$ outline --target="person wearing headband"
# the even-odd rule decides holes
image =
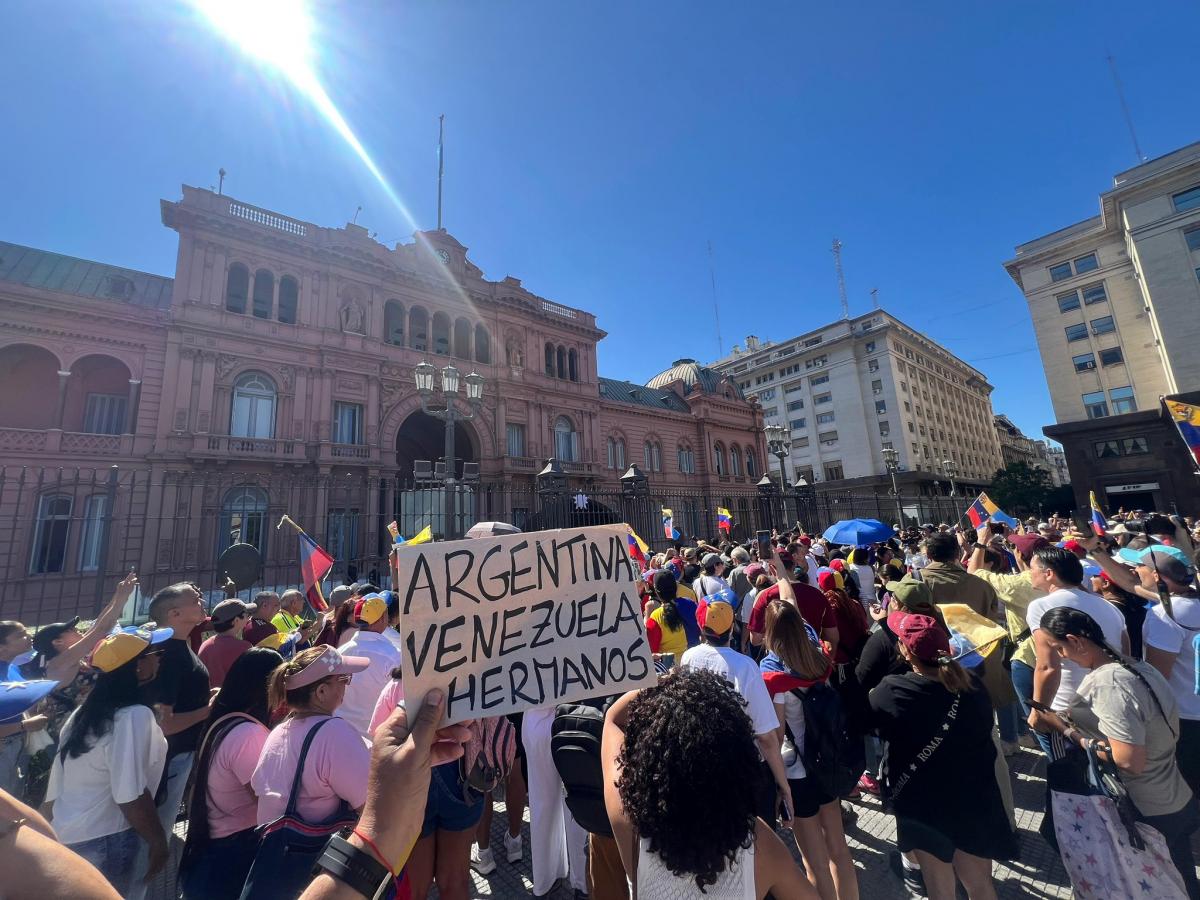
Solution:
[[[909,672],[888,675],[868,694],[873,721],[880,737],[889,743],[883,776],[895,808],[898,850],[916,856],[930,900],[954,900],[957,881],[961,881],[971,897],[995,896],[991,875],[992,860],[1015,858],[1017,846],[994,773],[996,750],[992,738],[993,717],[990,699],[977,678],[967,673],[952,657],[949,636],[937,618],[916,613],[893,610],[887,617],[887,628],[896,637],[900,656],[908,663]],[[963,815],[963,802],[970,802],[970,815]]]

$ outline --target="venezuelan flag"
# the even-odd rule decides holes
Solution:
[[[673,510],[665,507],[662,507],[662,519],[664,534],[668,540],[679,540],[680,534],[673,524]]]
[[[1016,528],[1019,524],[1017,520],[1009,516],[1005,513],[988,497],[986,493],[981,493],[979,499],[987,513],[989,518],[993,521],[1000,522],[1012,528]]]
[[[322,612],[328,609],[320,584],[321,580],[333,566],[335,560],[309,536],[304,531],[298,531],[300,566],[308,603],[315,611]]]
[[[638,563],[642,570],[649,568],[649,564],[645,554],[649,551],[649,547],[636,533],[632,528],[630,528],[627,537],[629,555]]]
[[[981,494],[967,509],[966,514],[973,527],[978,528],[988,520],[989,513],[983,502],[984,495]]]
[[[1094,491],[1090,491],[1089,496],[1091,512],[1091,525],[1092,529],[1097,536],[1102,536],[1106,534],[1106,520],[1099,505]]]
[[[716,511],[718,521],[717,526],[719,530],[723,530],[727,532],[731,531],[731,512],[727,509],[718,507]]]
[[[432,541],[432,533],[431,526],[427,525],[413,537],[407,540],[399,535],[398,529],[392,530],[396,523],[388,526],[393,538],[393,542],[397,545],[403,545],[407,546],[423,544]]]
[[[1196,464],[1200,466],[1200,407],[1170,399],[1164,398],[1164,403],[1182,438],[1189,449]]]

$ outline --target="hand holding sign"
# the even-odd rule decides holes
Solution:
[[[393,574],[401,605],[400,632],[404,645],[403,674],[406,697],[415,703],[434,687],[445,691],[447,724],[624,691],[654,684],[656,677],[640,611],[637,588],[638,572],[627,553],[628,526],[613,525],[500,536],[490,539],[396,547]]]

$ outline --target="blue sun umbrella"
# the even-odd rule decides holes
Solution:
[[[863,546],[886,541],[893,537],[895,533],[892,527],[873,519],[852,519],[839,521],[827,529],[823,534],[825,540],[844,545]]]

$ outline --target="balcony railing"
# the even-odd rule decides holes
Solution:
[[[67,432],[60,429],[27,429],[0,427],[0,452],[17,452],[25,454],[58,454],[112,456],[130,455],[134,452],[136,436],[129,434],[114,435],[77,432]],[[140,442],[145,443],[150,438],[142,437]]]
[[[265,438],[202,434],[193,436],[191,455],[253,459],[294,459],[299,460],[305,458],[305,445],[299,441]]]

